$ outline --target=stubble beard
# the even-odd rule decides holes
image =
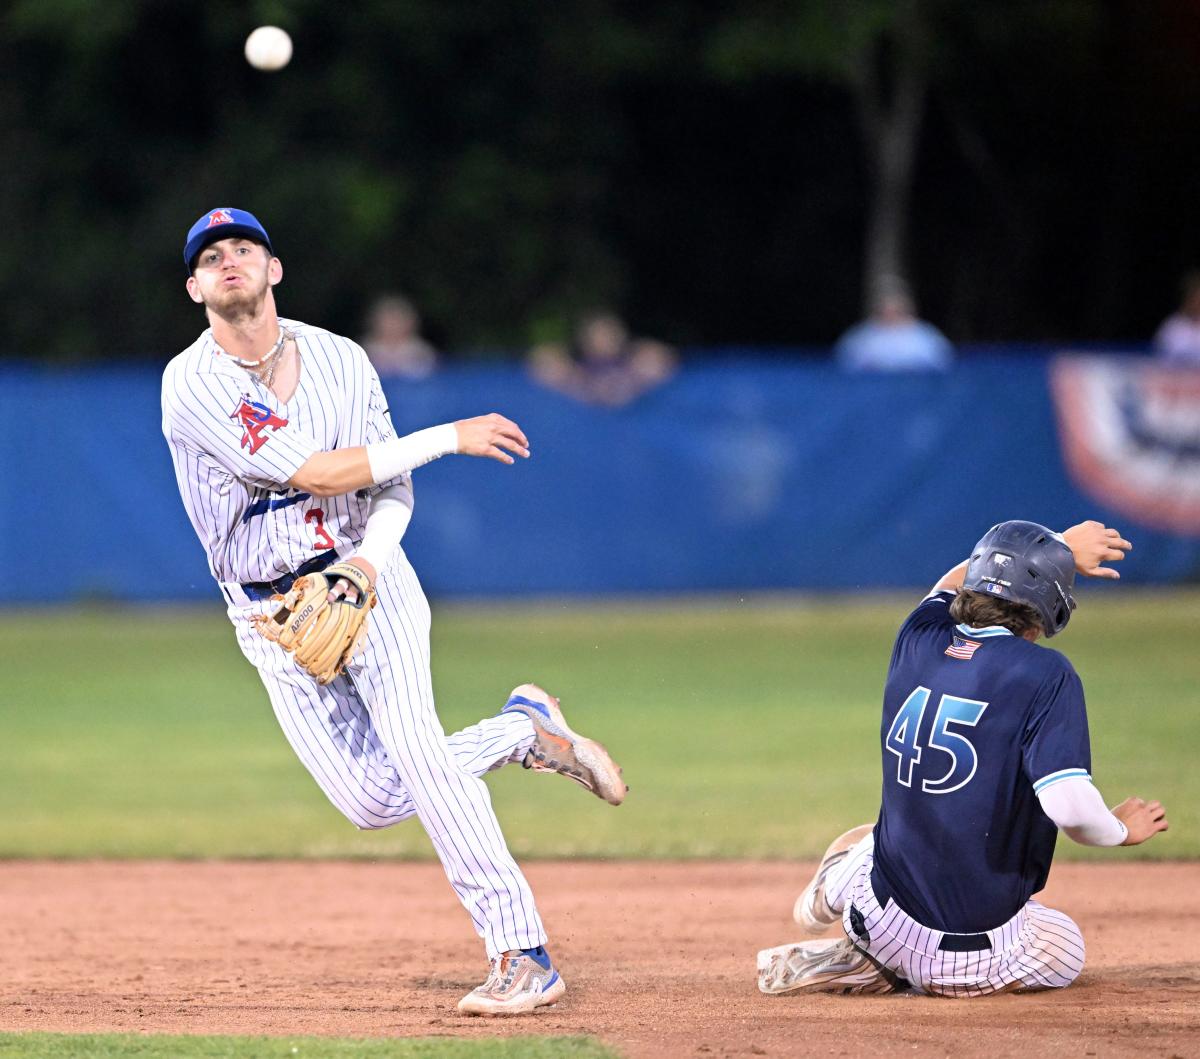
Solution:
[[[216,290],[204,302],[206,310],[210,315],[216,315],[231,325],[238,326],[255,320],[262,314],[269,285],[264,276],[261,286],[253,289],[247,286]]]

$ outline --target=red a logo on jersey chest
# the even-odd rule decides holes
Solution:
[[[243,394],[239,406],[229,417],[239,421],[243,429],[241,444],[252,455],[270,439],[265,432],[268,428],[274,430],[287,425],[287,420],[282,418],[265,405],[251,400]]]

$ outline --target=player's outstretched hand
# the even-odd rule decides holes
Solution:
[[[1113,814],[1127,827],[1128,834],[1122,845],[1137,845],[1143,843],[1157,833],[1169,829],[1163,806],[1157,801],[1148,802],[1138,797],[1130,797],[1112,809]]]
[[[1094,520],[1089,520],[1072,527],[1064,532],[1063,537],[1073,553],[1077,572],[1084,575],[1118,580],[1120,576],[1117,570],[1102,565],[1103,563],[1120,561],[1132,547],[1132,543],[1122,538],[1118,531]]]
[[[466,455],[491,458],[507,464],[514,464],[514,454],[527,459],[530,454],[528,440],[517,424],[498,413],[492,413],[487,415],[454,422],[458,440],[458,453]]]

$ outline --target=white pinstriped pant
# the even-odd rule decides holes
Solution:
[[[873,835],[867,834],[827,881],[827,895],[831,908],[842,911],[844,929],[853,942],[920,992],[943,997],[977,997],[1013,989],[1032,990],[1062,988],[1072,983],[1082,970],[1086,951],[1079,927],[1068,916],[1031,900],[1009,921],[985,933],[991,944],[990,950],[960,952],[939,950],[946,933],[924,927],[901,910],[890,898],[881,909],[869,880],[873,864]],[[851,928],[851,905],[862,915],[869,939],[866,943]]]
[[[492,959],[504,951],[540,946],[547,938],[528,883],[508,850],[481,775],[497,767],[522,760],[535,738],[531,721],[519,712],[488,718],[447,738],[435,711],[430,670],[430,611],[416,574],[399,548],[376,582],[378,601],[371,614],[366,641],[346,672],[323,688],[296,666],[290,654],[255,633],[250,618],[273,608],[268,602],[228,608],[243,653],[259,672],[277,718],[290,745],[332,803],[358,827],[376,830],[417,815],[429,835],[453,888],[467,910]]]

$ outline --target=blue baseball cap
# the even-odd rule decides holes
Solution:
[[[218,208],[208,212],[193,224],[188,233],[183,253],[185,264],[190,274],[194,269],[194,263],[201,250],[211,243],[225,238],[240,237],[251,239],[264,245],[274,257],[274,252],[266,231],[258,220],[249,212],[233,208]]]

